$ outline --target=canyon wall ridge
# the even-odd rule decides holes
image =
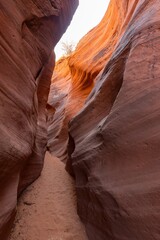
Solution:
[[[0,4],[0,23],[1,21],[0,32],[1,36],[0,41],[1,46],[0,57],[0,65],[1,69],[0,74],[0,132],[1,130],[0,149],[0,239],[7,239],[16,212],[17,196],[32,182],[40,175],[43,165],[43,161],[47,143],[46,112],[46,108],[51,78],[55,62],[55,58],[53,49],[68,26],[78,5],[78,0],[35,0],[14,0],[8,1],[2,0]]]

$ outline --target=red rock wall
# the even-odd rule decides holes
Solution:
[[[69,93],[72,88],[71,78],[69,64],[68,65],[69,57],[66,57],[61,59],[56,63],[52,79],[50,90],[50,91],[47,108],[48,114],[48,147],[49,151],[58,157],[60,157],[64,162],[66,159],[67,152],[68,134],[68,121],[70,120],[71,116],[68,115]]]
[[[6,240],[15,215],[17,199],[17,195],[40,175],[43,165],[43,160],[47,142],[46,119],[45,109],[49,91],[50,81],[54,65],[54,54],[52,50],[66,29],[78,4],[78,0],[35,0],[9,0],[11,1],[1,0],[0,5],[0,32],[1,36],[0,41],[0,112],[0,130],[1,134],[0,143],[0,233],[0,239]]]
[[[80,112],[70,123],[69,135],[70,135],[68,151],[70,156],[68,160],[67,167],[68,171],[75,175],[78,200],[78,213],[84,223],[90,240],[117,240],[121,239],[146,240],[160,239],[159,223],[160,221],[160,184],[159,161],[160,123],[159,125],[160,113],[159,93],[160,87],[160,56],[159,52],[160,44],[160,4],[159,0],[138,0],[134,1],[126,0],[120,1],[112,0],[106,16],[110,17],[102,19],[107,23],[103,25],[108,27],[108,37],[104,38],[106,42],[118,33],[115,42],[109,44],[106,50],[111,49],[111,54],[107,55],[106,64],[102,72],[98,75],[95,85],[88,98],[84,107]],[[81,71],[85,72],[95,68],[101,58],[101,55],[96,55],[95,65],[90,61],[90,68],[81,67]],[[77,65],[80,66],[85,57],[81,58],[80,52]],[[118,23],[114,32],[111,31],[118,17]],[[87,51],[82,55],[89,59],[90,51]],[[75,67],[73,76],[77,76],[75,71],[79,72]],[[95,35],[95,43],[100,35]],[[91,45],[86,41],[86,49]],[[76,59],[74,59],[74,66],[76,66]],[[90,32],[86,38],[89,39]],[[77,77],[77,84],[80,79]]]
[[[75,51],[70,56],[61,58],[56,64],[55,70],[52,77],[52,81],[48,104],[49,111],[48,146],[49,150],[64,161],[66,160],[68,139],[68,123],[77,113],[83,106],[86,99],[94,86],[97,76],[103,68],[114,50],[115,46],[123,31],[123,25],[126,18],[126,14],[130,14],[132,7],[130,11],[128,11],[127,4],[126,2],[119,2],[111,1],[108,10],[98,26],[94,28],[85,36],[81,39]]]

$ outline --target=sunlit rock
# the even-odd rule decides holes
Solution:
[[[123,29],[123,24],[126,18],[126,8],[128,7],[121,3],[116,3],[112,1],[108,10],[98,26],[94,28],[86,35],[81,39],[75,51],[68,56],[61,58],[56,64],[55,70],[52,77],[52,81],[48,104],[49,110],[49,114],[48,143],[48,147],[50,151],[62,160],[66,161],[67,154],[68,134],[68,123],[84,105],[86,99],[94,86],[97,79],[97,76],[103,68],[111,56],[122,33]]]

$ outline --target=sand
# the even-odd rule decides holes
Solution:
[[[17,210],[17,214],[12,232],[9,240],[86,240],[88,239],[85,232],[83,224],[81,223],[76,211],[76,197],[74,183],[73,179],[67,173],[64,168],[64,164],[59,160],[48,153],[46,153],[45,161],[43,170],[40,178],[27,188],[20,198],[18,204]]]

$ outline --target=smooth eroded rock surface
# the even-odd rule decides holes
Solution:
[[[84,223],[85,223],[89,239],[94,240],[154,240],[160,240],[160,181],[159,162],[160,150],[159,146],[160,138],[160,104],[159,100],[160,92],[160,4],[159,0],[124,0],[119,2],[112,0],[106,16],[109,17],[102,19],[107,23],[103,25],[108,27],[108,37],[103,38],[106,42],[114,36],[116,39],[116,47],[114,43],[104,48],[106,53],[110,47],[112,54],[107,55],[106,64],[103,70],[96,79],[96,83],[87,100],[85,106],[75,118],[71,121],[69,131],[70,137],[68,151],[70,156],[68,160],[67,167],[68,171],[75,176],[78,199],[78,213]],[[114,32],[113,30],[117,17],[119,22]],[[96,63],[100,58],[101,54],[96,56]],[[85,56],[89,59],[89,51]],[[95,42],[99,36],[95,35]],[[87,40],[85,46],[89,46]],[[80,53],[78,58],[81,59]]]
[[[47,142],[46,119],[46,105],[55,58],[52,52],[54,47],[66,29],[78,4],[78,0],[35,0],[9,0],[11,1],[2,0],[0,3],[0,114],[0,130],[1,134],[0,143],[0,239],[6,240],[15,215],[17,199],[17,195],[40,175],[43,165],[43,160]]]
[[[88,34],[83,37],[78,44],[75,51],[69,56],[63,57],[56,63],[55,70],[52,77],[52,81],[48,104],[49,115],[48,128],[48,150],[53,153],[62,160],[66,162],[68,138],[68,123],[84,105],[86,99],[94,86],[97,79],[97,76],[103,68],[108,60],[111,56],[116,44],[120,37],[123,31],[123,24],[126,18],[126,12],[128,11],[127,2],[123,4],[120,2],[111,1],[109,8],[99,25],[91,30]]]

